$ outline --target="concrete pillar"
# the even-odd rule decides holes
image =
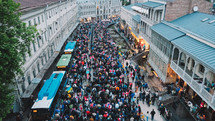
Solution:
[[[182,52],[181,51],[180,49],[179,52],[179,57],[178,55],[177,65],[179,66],[180,57]]]
[[[199,63],[195,61],[194,69],[193,70],[191,84],[192,82],[194,79],[193,80],[195,72],[198,64]]]
[[[156,12],[154,9],[152,15],[152,20],[155,21],[156,21],[156,14],[155,16]]]
[[[176,47],[173,45],[172,56],[171,57],[171,61],[173,61],[173,59],[174,51]]]
[[[206,77],[206,75],[208,71],[208,70],[205,66],[205,70],[203,76],[203,80],[201,86],[200,92],[202,92],[202,89],[204,89],[204,85]]]

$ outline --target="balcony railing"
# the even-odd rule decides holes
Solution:
[[[162,60],[166,63],[169,63],[169,58],[161,51],[160,50],[160,49],[156,47],[153,43],[150,43],[150,49],[152,49],[156,54],[160,56]]]
[[[200,91],[201,87],[196,80],[192,80],[191,85],[192,83],[192,85],[195,89],[196,91]]]
[[[204,87],[201,83],[198,83],[198,80],[194,80],[190,75],[183,70],[172,60],[171,63],[170,67],[186,82],[199,96],[203,98],[204,101],[208,103],[206,104],[209,104],[214,110],[215,108],[215,99],[213,99],[213,95],[210,94]]]
[[[207,100],[212,101],[212,96],[207,90],[203,89],[202,90],[202,96],[207,99]]]
[[[158,23],[159,22],[157,22],[146,17],[142,15],[141,14],[141,19],[146,23],[147,23],[151,26]]]

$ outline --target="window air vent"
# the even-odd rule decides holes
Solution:
[[[204,22],[208,20],[210,19],[208,18],[206,18],[200,21]]]
[[[215,22],[215,20],[213,20],[207,23],[211,24]]]

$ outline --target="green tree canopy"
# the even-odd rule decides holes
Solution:
[[[30,44],[34,41],[36,31],[37,31],[35,26],[33,26],[27,27],[25,23],[23,23],[20,19],[21,14],[18,10],[20,5],[12,0],[3,0],[1,1],[0,2],[0,52],[0,97],[1,95],[0,104],[0,117],[4,118],[10,111],[12,108],[12,104],[14,100],[14,96],[12,94],[14,90],[10,87],[14,84],[15,75],[19,75],[23,73],[22,72],[21,68],[24,62],[23,57],[25,55],[28,53],[30,54],[30,50],[29,48]]]

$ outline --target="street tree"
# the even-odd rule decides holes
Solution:
[[[37,31],[35,26],[28,26],[20,20],[21,12],[19,12],[19,8],[20,4],[16,3],[12,0],[0,0],[0,54],[0,108],[0,120],[6,116],[9,113],[13,106],[14,98],[14,87],[10,85],[14,85],[16,81],[15,80],[16,75],[22,75],[22,66],[24,63],[24,58],[26,54],[30,54],[30,44],[33,42],[36,35]]]

